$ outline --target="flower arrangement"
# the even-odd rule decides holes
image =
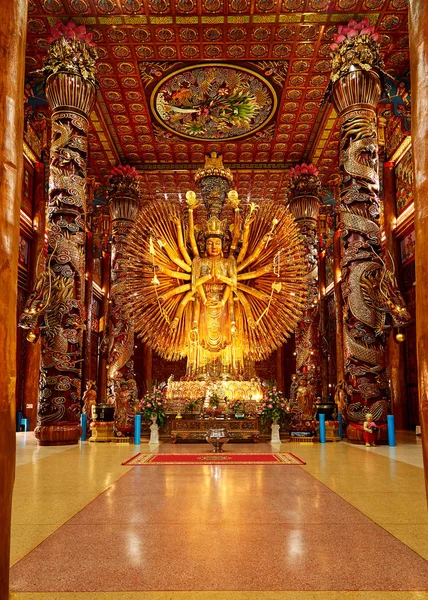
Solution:
[[[237,400],[229,404],[229,409],[233,412],[242,412],[244,409],[244,405],[242,401],[241,400]]]
[[[155,413],[157,418],[157,424],[162,427],[166,420],[166,412],[165,412],[167,401],[159,387],[155,387],[146,393],[140,402],[140,411],[145,420],[150,420]]]
[[[212,392],[209,397],[208,402],[209,406],[213,409],[217,409],[220,403],[220,398],[218,394],[214,392]]]
[[[290,402],[284,398],[284,396],[282,392],[276,389],[276,387],[272,387],[266,391],[264,400],[261,406],[261,419],[263,424],[270,420],[275,421],[279,421],[283,420],[287,417],[291,417],[291,411]]]
[[[61,72],[65,72],[74,75],[78,75],[96,85],[95,77],[97,53],[94,43],[92,41],[92,33],[88,33],[85,25],[78,25],[71,20],[65,25],[61,21],[57,21],[56,26],[51,29],[51,36],[47,39],[51,43],[43,68],[35,72],[46,77],[54,73]]]
[[[334,82],[342,76],[348,73],[353,65],[365,70],[376,69],[383,73],[384,63],[380,53],[379,36],[375,31],[375,27],[370,25],[368,19],[364,18],[362,21],[358,22],[354,19],[350,20],[347,26],[341,25],[338,26],[338,33],[333,36],[334,42],[330,45],[331,51],[332,63],[331,82]]]
[[[193,400],[184,405],[184,411],[190,413],[191,413],[198,410],[200,406],[201,402],[201,400]]]
[[[292,167],[289,174],[289,191],[295,196],[301,194],[319,196],[321,191],[321,183],[319,177],[318,179],[319,172],[316,166],[311,163],[308,164],[304,162],[302,164]]]

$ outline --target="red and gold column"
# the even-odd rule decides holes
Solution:
[[[427,150],[428,128],[428,96],[426,92],[426,84],[428,76],[428,6],[425,0],[413,0],[409,5],[409,20],[410,62],[413,93],[412,98],[412,131],[414,182],[415,212],[414,216],[416,240],[415,267],[416,271],[416,332],[418,371],[419,404],[426,489],[428,495],[428,321],[426,316],[428,303],[428,287],[427,246],[424,239],[428,236],[428,211],[426,207],[428,200],[428,159]]]
[[[303,315],[295,334],[296,344],[296,373],[299,380],[304,378],[313,395],[317,395],[321,392],[320,347],[318,331],[319,327],[318,280],[318,247],[317,224],[319,212],[321,185],[316,167],[304,163],[291,169],[288,208],[293,215],[300,229],[301,235],[305,246],[307,270],[306,278],[308,290],[308,294],[303,311]]]
[[[336,382],[338,384],[344,381],[344,355],[343,332],[343,302],[341,282],[341,244],[340,231],[335,231],[333,241],[333,259],[334,281],[335,306],[336,328]]]
[[[96,51],[84,26],[77,27],[72,21],[65,26],[59,23],[52,33],[53,39],[42,71],[47,77],[45,85],[46,96],[52,112],[51,118],[52,130],[49,173],[49,192],[47,216],[48,253],[46,267],[28,300],[20,322],[21,327],[30,329],[27,339],[31,341],[41,336],[42,350],[38,420],[35,435],[41,445],[76,444],[81,434],[80,415],[81,381],[83,353],[83,331],[85,327],[85,221],[87,197],[86,181],[87,171],[87,150],[88,117],[94,103],[96,90],[95,75]]]
[[[140,204],[138,180],[136,169],[125,165],[113,169],[110,179],[109,201],[112,229],[111,268],[111,286],[109,318],[109,351],[107,369],[108,386],[110,397],[113,397],[115,405],[115,428],[117,435],[131,435],[133,431],[133,422],[135,414],[135,405],[138,399],[138,393],[135,379],[133,358],[134,352],[134,329],[133,322],[125,312],[124,307],[126,279],[124,244],[129,230],[135,222]]]
[[[389,388],[385,361],[386,335],[391,326],[398,327],[410,319],[392,272],[382,260],[379,218],[378,140],[376,107],[380,99],[381,85],[379,74],[383,65],[374,28],[365,19],[359,23],[352,20],[347,27],[340,26],[332,48],[331,98],[339,115],[340,131],[340,164],[342,180],[340,191],[341,235],[343,246],[341,270],[344,322],[344,364],[347,398],[348,438],[355,440],[362,440],[362,432],[355,424],[361,423],[368,412],[372,413],[373,419],[381,424],[385,422],[389,406]],[[386,437],[386,428],[380,430]]]
[[[0,78],[0,94],[3,101],[0,105],[0,125],[2,134],[0,140],[0,255],[1,259],[0,284],[3,292],[0,297],[1,342],[0,349],[1,368],[0,373],[0,600],[9,599],[9,569],[12,496],[15,474],[15,455],[16,437],[15,420],[16,410],[15,399],[16,377],[16,315],[20,202],[22,186],[23,165],[24,97],[25,47],[27,16],[27,0],[16,0],[12,2],[2,3],[2,10],[0,26],[0,50],[2,58],[2,70]]]
[[[404,332],[399,332],[397,341],[397,335],[389,335],[387,342],[387,361],[390,374],[391,390],[391,408],[395,418],[395,425],[397,430],[406,430],[408,425],[405,352],[404,345],[398,341],[404,339]],[[393,264],[393,268],[397,275],[397,279],[401,284],[401,257],[399,243],[394,231],[397,214],[396,207],[395,163],[386,161],[383,165],[383,184],[384,196],[383,227],[385,238],[385,246],[386,254]]]
[[[46,260],[45,251],[46,207],[45,164],[39,161],[35,166],[35,189],[33,201],[33,237],[30,254],[29,289],[33,288],[41,272],[45,267]],[[33,408],[26,408],[25,416],[30,420],[29,429],[31,431],[35,429],[37,422],[37,410],[39,398],[39,391],[38,387],[41,359],[41,343],[39,338],[34,344],[28,344],[24,369],[24,378],[25,400],[26,407],[31,406]]]

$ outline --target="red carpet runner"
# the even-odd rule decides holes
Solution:
[[[265,453],[261,454],[251,453],[236,453],[230,454],[226,453],[218,454],[211,453],[199,454],[142,454],[140,453],[121,464],[128,466],[165,465],[181,465],[212,464],[216,465],[225,464],[246,464],[265,464],[288,465],[304,465],[306,463],[291,453]]]

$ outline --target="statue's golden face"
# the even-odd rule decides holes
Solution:
[[[221,256],[222,254],[222,241],[220,238],[214,237],[210,237],[206,242],[206,248],[207,256],[210,257],[214,257]]]

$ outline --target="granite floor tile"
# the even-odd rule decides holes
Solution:
[[[19,560],[12,569],[13,600],[420,600],[428,600],[427,524],[422,469],[418,468],[417,445],[400,452],[400,460],[394,460],[390,453],[365,452],[346,443],[320,445],[308,444],[282,444],[281,451],[290,451],[309,463],[305,466],[159,466],[128,468],[120,463],[138,452],[184,453],[207,451],[207,444],[162,444],[158,447],[85,443],[63,452],[47,452],[27,442],[17,472],[13,520],[13,560]],[[230,444],[229,451],[261,453],[272,451],[270,444]]]
[[[427,503],[426,493],[395,493],[391,492],[387,493],[380,493],[373,490],[357,494],[353,491],[340,494],[343,498],[357,508],[371,519],[380,524],[388,523],[407,524],[418,524],[423,523],[428,524]]]
[[[11,573],[13,590],[53,591],[196,590],[320,590],[428,590],[428,563],[332,492],[298,467],[259,467],[256,473],[252,466],[243,466],[231,472],[229,466],[197,467],[177,467],[160,467],[134,468],[13,567]],[[304,481],[311,482],[312,492],[304,494],[299,492],[299,485]],[[139,497],[136,492],[137,487],[151,489],[151,494]],[[88,577],[78,578],[75,573],[88,572]],[[246,480],[251,493],[242,493]],[[125,495],[130,483],[134,493]],[[160,486],[151,485],[157,479]],[[233,473],[240,473],[235,481]]]
[[[384,529],[393,535],[427,560],[428,560],[428,523],[426,521],[417,524],[387,523],[382,523],[382,528]]]
[[[366,592],[336,592],[332,591],[314,592],[307,591],[303,592],[294,591],[290,592],[285,591],[269,592],[242,591],[234,592],[230,591],[212,592],[207,591],[183,592],[175,592],[167,591],[157,592],[152,591],[148,592],[49,592],[11,593],[11,600],[427,600],[428,592],[378,592],[374,591]]]
[[[375,590],[428,590],[428,563],[379,527],[369,522],[352,529],[344,535],[336,525],[317,525],[297,527],[280,524],[269,527],[262,525],[216,525],[214,530],[209,524],[184,527],[180,524],[158,525],[121,525],[99,524],[92,529],[66,524],[11,569],[11,587],[13,591],[77,591],[216,590]]]
[[[269,466],[266,470],[253,468],[251,478],[241,472],[240,476],[253,484],[240,486],[239,466],[231,471],[229,466],[217,472],[216,467],[204,467],[196,472],[193,466],[183,466],[178,473],[175,467],[162,467],[162,473],[156,473],[157,467],[137,468],[112,486],[108,493],[99,497],[73,519],[73,524],[92,523],[101,511],[109,522],[142,524],[147,523],[240,523],[244,524],[261,523],[322,523],[329,522],[333,513],[338,524],[366,522],[366,518],[309,475],[298,470],[291,475],[284,472],[288,467]],[[109,497],[120,498],[120,502],[106,502]],[[195,486],[198,490],[197,502],[194,496]],[[173,489],[168,484],[169,480],[174,480]],[[281,473],[274,472],[275,468],[281,468]]]

